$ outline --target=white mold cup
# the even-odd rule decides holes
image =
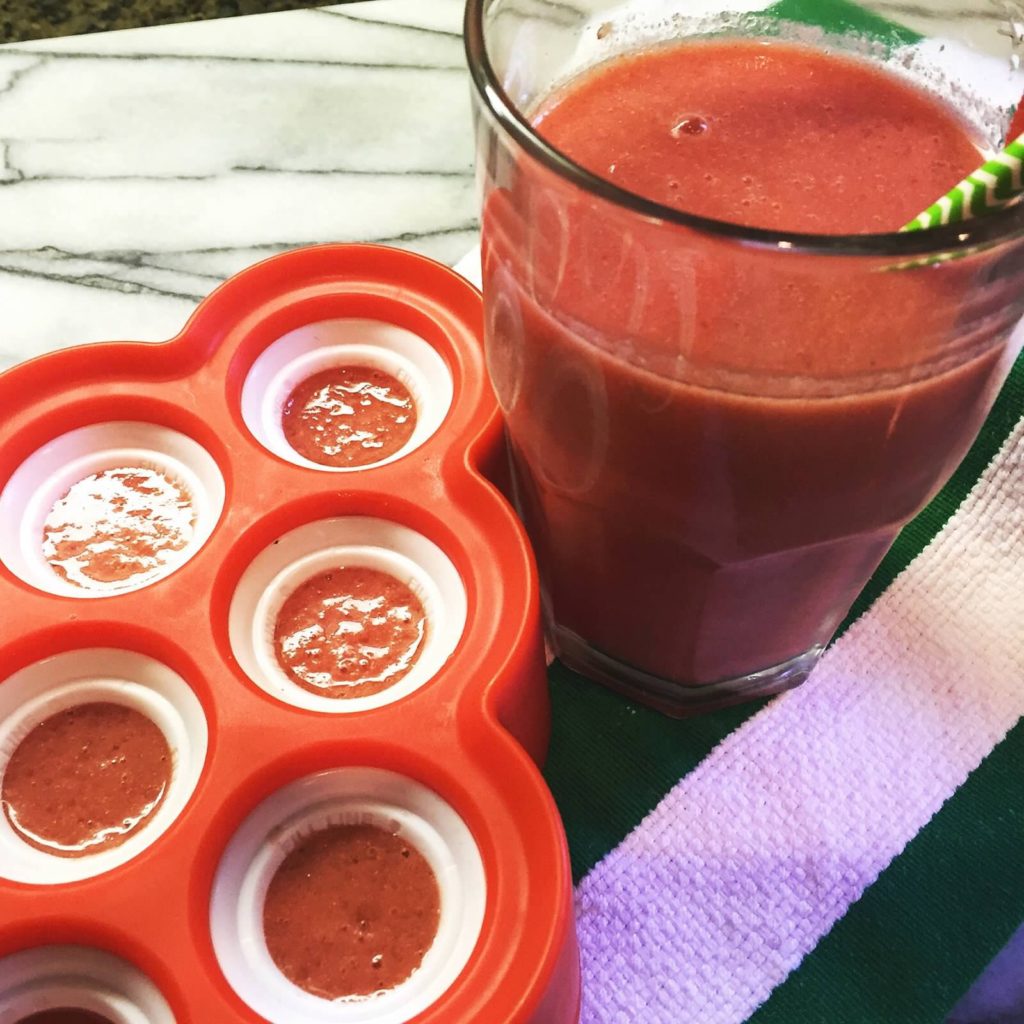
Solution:
[[[16,470],[0,493],[0,560],[20,579],[45,592],[82,598],[98,598],[140,589],[174,572],[203,546],[220,518],[225,498],[225,483],[216,462],[204,448],[188,436],[164,426],[140,421],[114,421],[87,425],[59,436],[34,452]],[[61,577],[47,559],[43,549],[44,524],[53,507],[75,484],[104,471],[136,467],[152,470],[176,485],[189,500],[194,518],[189,539],[181,550],[169,552],[166,562],[153,572],[93,590]]]
[[[166,665],[136,653],[118,649],[92,648],[66,652],[30,665],[0,683],[0,794],[6,765],[20,742],[38,725],[56,713],[82,704],[98,702],[121,704],[146,716],[162,731],[171,754],[170,778],[162,800],[150,819],[119,846],[76,857],[62,857],[28,845],[19,835],[4,814],[0,814],[0,876],[15,882],[44,885],[65,883],[99,875],[124,864],[158,839],[184,809],[196,786],[205,763],[208,741],[207,723],[200,702],[186,682]]]
[[[0,959],[0,1024],[16,1024],[31,1015],[49,1010],[66,1009],[84,1010],[106,1018],[114,1024],[175,1024],[175,1017],[164,997],[150,979],[128,962],[101,950],[71,945],[53,945],[28,949]]]
[[[229,843],[215,875],[210,912],[211,933],[218,962],[230,985],[251,1008],[273,1024],[291,1024],[297,1020],[337,1024],[403,1024],[436,1002],[461,973],[477,944],[484,916],[487,887],[482,860],[474,838],[458,813],[433,791],[413,780],[380,768],[344,767],[307,776],[277,791],[255,808]],[[268,950],[263,928],[263,908],[268,886],[285,857],[311,834],[336,825],[371,824],[398,835],[421,853],[436,878],[440,895],[440,914],[437,932],[417,971],[396,987],[370,996],[330,1000],[313,995],[294,984],[279,970]]]
[[[461,578],[447,555],[434,543],[410,528],[380,518],[349,516],[316,521],[290,531],[261,552],[246,569],[235,590],[229,612],[229,638],[233,654],[248,677],[265,692],[292,706],[328,713],[352,713],[386,705],[409,695],[435,676],[456,647],[465,628],[468,598]],[[274,642],[275,626],[283,604],[303,583],[327,571],[342,568],[375,568],[406,584],[424,606],[427,632],[421,653],[406,675],[392,686],[372,694],[350,697],[330,697],[306,690],[291,679],[278,662]]]
[[[397,325],[375,320],[350,318],[324,321],[307,325],[292,331],[272,343],[254,362],[244,381],[241,398],[242,417],[253,436],[272,453],[293,464],[325,472],[356,472],[395,461],[416,449],[437,431],[450,409],[453,398],[453,380],[447,365],[432,345],[419,336]],[[413,433],[402,448],[382,459],[359,466],[330,467],[305,458],[290,445],[283,430],[283,411],[288,398],[298,385],[324,370],[341,367],[369,367],[390,374],[408,389],[418,415]]]

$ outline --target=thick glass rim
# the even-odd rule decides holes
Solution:
[[[1024,236],[1024,200],[974,220],[920,231],[845,235],[810,234],[749,227],[733,222],[713,219],[663,205],[621,188],[580,166],[538,134],[505,92],[489,58],[484,27],[485,12],[496,0],[467,0],[464,21],[464,43],[473,87],[485,110],[525,153],[557,175],[598,198],[638,215],[763,248],[814,254],[902,258],[957,253],[969,254],[973,249],[988,249]]]

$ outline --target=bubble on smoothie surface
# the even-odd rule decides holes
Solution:
[[[710,127],[706,119],[698,115],[686,115],[676,121],[670,132],[674,138],[679,138],[689,136],[698,136],[704,134]]]
[[[84,589],[114,591],[149,581],[163,573],[194,537],[195,515],[189,495],[179,485],[160,472],[146,467],[122,467],[104,470],[78,481],[53,505],[44,522],[42,548],[44,556],[60,577]]]

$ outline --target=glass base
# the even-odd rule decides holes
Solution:
[[[779,693],[799,685],[812,670],[824,648],[818,645],[779,664],[738,677],[705,684],[689,684],[656,676],[600,651],[571,631],[557,625],[549,630],[551,647],[559,659],[570,668],[634,701],[649,706],[670,717],[684,718]]]

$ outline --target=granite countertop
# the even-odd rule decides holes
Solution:
[[[112,0],[99,4],[86,0],[9,0],[0,13],[0,43],[165,24],[298,9],[317,5],[290,0]]]

